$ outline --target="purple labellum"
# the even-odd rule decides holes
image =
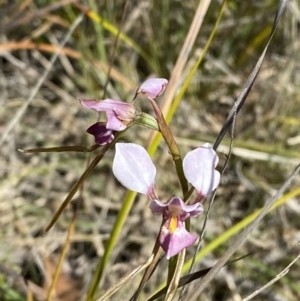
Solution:
[[[95,143],[101,145],[105,145],[113,141],[114,138],[113,131],[106,128],[106,123],[100,122],[98,122],[94,124],[87,129],[86,132],[94,136],[95,138]]]

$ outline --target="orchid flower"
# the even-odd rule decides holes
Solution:
[[[183,167],[186,178],[197,190],[197,202],[191,205],[186,205],[180,197],[174,196],[166,203],[161,202],[156,196],[154,189],[154,185],[156,173],[156,169],[150,157],[147,152],[143,147],[133,143],[117,143],[115,157],[113,163],[113,172],[115,176],[122,185],[129,189],[146,195],[151,199],[150,208],[153,214],[162,214],[163,222],[160,233],[159,238],[160,245],[166,253],[168,259],[177,254],[186,247],[190,246],[197,240],[197,236],[188,232],[185,228],[184,222],[187,218],[199,215],[203,210],[203,206],[198,200],[201,200],[218,186],[220,178],[220,174],[215,169],[218,159],[217,155],[210,145],[207,143],[200,147],[188,153],[183,161]]]
[[[192,234],[187,231],[184,226],[184,222],[188,217],[197,216],[203,211],[203,207],[201,203],[196,203],[192,205],[186,205],[180,198],[175,196],[170,199],[167,203],[163,203],[158,200],[153,200],[150,204],[150,208],[153,214],[163,214],[163,224],[161,228],[159,239],[161,246],[166,253],[167,259],[179,253],[181,250],[190,246],[198,239],[197,235]]]
[[[140,85],[136,92],[136,96],[139,94],[143,94],[153,99],[154,99],[161,95],[164,91],[167,85],[168,81],[167,79],[161,78],[153,78],[145,81]]]
[[[134,121],[139,112],[132,104],[127,103],[110,99],[106,99],[101,101],[92,99],[81,99],[81,104],[85,107],[89,109],[93,109],[99,112],[104,111],[107,117],[107,123],[97,123],[91,126],[87,131],[87,132],[95,136],[95,143],[102,145],[109,143],[114,139],[113,131],[122,131],[126,129],[128,125]]]
[[[104,145],[109,143],[113,141],[114,137],[114,131],[122,131],[124,130],[137,119],[140,114],[139,110],[132,104],[111,99],[100,100],[92,99],[81,99],[80,102],[85,108],[92,109],[99,112],[106,112],[107,121],[106,123],[100,122],[102,123],[97,122],[88,128],[87,132],[95,137],[95,143],[100,145]],[[144,94],[153,99],[157,97],[163,93],[168,82],[165,78],[155,78],[153,79],[149,79],[142,83],[136,92],[135,97],[140,94]]]

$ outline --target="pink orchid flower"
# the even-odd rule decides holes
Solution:
[[[123,131],[131,124],[136,120],[140,113],[138,109],[132,104],[111,99],[100,100],[92,99],[81,99],[80,102],[85,108],[92,109],[99,112],[106,112],[107,122],[96,123],[89,128],[88,128],[87,132],[95,137],[95,143],[100,145],[104,145],[109,143],[113,141],[115,131]],[[155,79],[150,79],[143,82],[136,92],[135,98],[139,94],[144,94],[151,98],[155,98],[162,94],[168,82],[166,79],[160,78],[153,78]]]
[[[167,203],[163,203],[156,199],[151,202],[149,206],[153,214],[163,214],[163,223],[160,234],[159,238],[160,244],[163,249],[166,253],[166,258],[168,259],[177,254],[183,249],[188,247],[192,245],[198,239],[197,235],[192,234],[187,231],[184,226],[184,222],[188,217],[197,216],[203,211],[203,207],[201,203],[196,203],[192,205],[186,205],[180,198],[175,196],[170,199]]]
[[[156,173],[156,169],[150,157],[147,152],[143,147],[133,143],[117,143],[115,157],[113,163],[113,172],[115,176],[122,185],[129,189],[146,195],[151,199],[150,208],[153,214],[162,214],[163,218],[163,224],[161,228],[159,239],[161,246],[166,253],[168,259],[194,243],[198,239],[196,235],[190,233],[185,229],[184,222],[187,218],[199,215],[203,210],[203,205],[199,202],[189,205],[185,204],[179,197],[173,196],[166,204],[159,201],[154,191],[154,184]],[[197,200],[201,199],[211,192],[219,185],[220,175],[215,169],[218,159],[217,155],[208,143],[193,151],[189,152],[183,160],[183,167],[186,178],[197,190]]]
[[[101,123],[101,127],[98,122],[92,126],[86,131],[91,134],[94,135],[96,143],[102,145],[109,143],[114,139],[113,131],[121,131],[125,130],[130,123],[134,122],[137,114],[139,113],[137,109],[131,104],[123,102],[110,99],[106,99],[101,101],[92,99],[82,99],[80,101],[83,106],[89,109],[93,109],[96,111],[100,112],[102,111],[106,113],[107,119],[107,123]]]

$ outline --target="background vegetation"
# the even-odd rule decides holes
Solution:
[[[0,152],[0,300],[9,301],[45,299],[73,215],[75,202],[80,198],[82,202],[58,283],[54,300],[74,301],[83,297],[88,288],[98,261],[102,256],[126,192],[117,182],[111,172],[111,167],[114,151],[110,150],[85,183],[82,193],[78,193],[53,228],[43,237],[43,231],[73,185],[86,168],[88,153],[19,153],[18,149],[64,145],[92,145],[93,139],[84,131],[98,119],[96,114],[83,108],[77,100],[83,97],[102,98],[105,89],[106,97],[127,101],[131,100],[138,85],[148,77],[170,77],[199,2],[170,0],[154,1],[71,1],[31,0],[17,1],[1,0],[0,7],[2,27],[0,39],[0,130],[2,134]],[[299,114],[300,110],[300,10],[298,1],[290,0],[273,39],[256,82],[236,120],[232,156],[222,179],[208,223],[202,247],[205,252],[195,267],[200,269],[212,266],[234,240],[233,235],[221,236],[264,205],[300,162]],[[206,142],[214,142],[235,100],[263,50],[270,34],[278,3],[270,0],[228,1],[216,34],[205,57],[193,78],[170,124],[172,130],[183,153]],[[241,300],[273,278],[289,264],[299,253],[300,226],[299,221],[300,208],[298,196],[288,199],[266,216],[234,257],[254,252],[251,256],[224,268],[201,295],[201,300]],[[102,290],[106,289],[149,257],[159,228],[160,220],[150,214],[146,198],[138,196],[126,220],[108,263],[102,282]],[[173,194],[180,194],[180,189],[166,145],[162,142],[154,157],[158,171],[157,189],[162,200],[166,201]],[[257,296],[255,300],[300,300],[299,262],[283,278]],[[212,1],[180,79],[183,83],[203,49],[219,14],[221,1]],[[146,300],[166,278],[167,262],[163,260],[144,290],[140,300]],[[147,146],[150,130],[134,126],[122,139]],[[85,9],[92,9],[93,14],[85,15],[67,40],[57,60],[53,64],[50,60],[76,19]],[[128,300],[139,284],[140,275],[118,292],[111,300]],[[225,162],[231,135],[225,137],[218,151],[221,167]],[[193,226],[193,232],[201,232],[203,220],[201,216]],[[49,72],[39,88],[37,84],[48,68]],[[139,102],[142,109],[151,112],[146,102]],[[296,188],[300,182],[298,177],[289,190]],[[118,27],[123,31],[116,46]],[[187,258],[191,258],[195,248],[189,248]],[[30,99],[31,92],[37,88],[37,93]],[[187,286],[191,291],[197,283]],[[111,79],[106,87],[108,72]],[[29,281],[25,286],[23,277]],[[163,97],[158,101],[163,105]]]

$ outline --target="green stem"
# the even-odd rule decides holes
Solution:
[[[94,275],[92,283],[88,291],[86,301],[93,301],[101,279],[114,247],[116,243],[130,210],[131,210],[134,200],[135,200],[136,192],[128,191],[125,200],[121,209],[116,219],[112,232],[108,241],[106,245],[104,254],[99,262]]]
[[[174,161],[177,174],[180,181],[183,194],[184,196],[188,191],[188,184],[183,171],[182,161],[179,149],[172,133],[169,127],[166,122],[161,110],[157,104],[152,98],[148,96],[149,101],[150,100],[156,115],[160,131],[171,153],[173,160]]]

